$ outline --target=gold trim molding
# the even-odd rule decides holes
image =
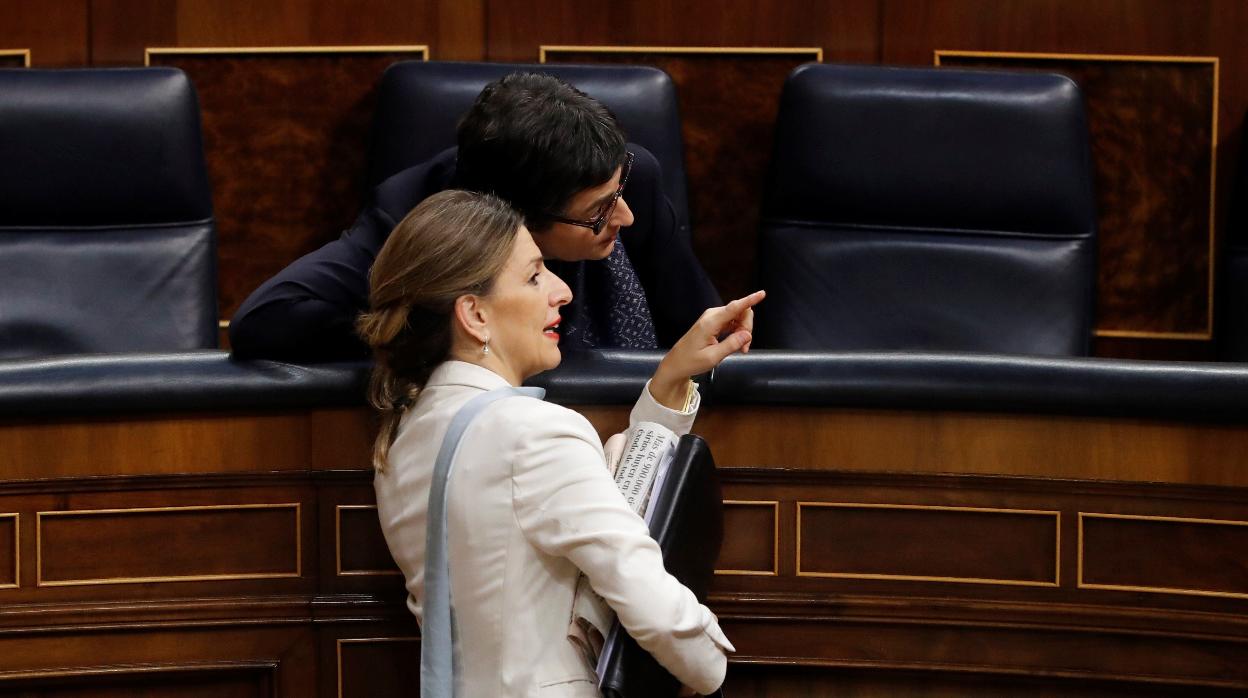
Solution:
[[[1248,527],[1247,521],[1141,515],[1131,515],[1078,512],[1077,577],[1076,584],[1077,588],[1103,590],[1139,592],[1240,599],[1248,599],[1248,592],[1223,592],[1207,590],[1144,586],[1085,583],[1084,578],[1084,566],[1085,556],[1084,519],[1109,519],[1196,524]]]
[[[152,56],[157,55],[288,55],[325,53],[330,54],[369,53],[419,53],[423,61],[429,61],[429,49],[427,45],[372,45],[350,46],[303,46],[227,47],[147,47],[144,53],[144,66],[150,66]]]
[[[14,572],[13,576],[14,582],[11,584],[0,584],[0,590],[20,588],[21,584],[20,516],[18,513],[4,513],[0,515],[0,519],[12,518],[14,526],[13,542],[14,560]]]
[[[1098,337],[1170,340],[1208,341],[1212,339],[1216,296],[1214,289],[1214,277],[1216,266],[1216,214],[1218,123],[1220,80],[1220,59],[1215,56],[1133,55],[1123,54],[1043,53],[941,50],[934,50],[934,64],[938,67],[942,65],[942,58],[996,58],[1026,60],[1055,60],[1097,62],[1122,62],[1188,64],[1209,64],[1213,71],[1213,91],[1211,105],[1212,118],[1210,152],[1210,177],[1208,255],[1209,267],[1207,282],[1207,306],[1206,329],[1202,332],[1153,332],[1129,330],[1096,329],[1093,334]]]
[[[337,576],[403,576],[402,571],[397,569],[391,570],[354,570],[344,571],[342,565],[341,515],[343,510],[378,510],[376,505],[340,505],[335,505],[335,520],[334,524],[335,546],[335,572]]]
[[[53,587],[135,583],[155,583],[295,578],[302,577],[303,552],[302,547],[302,523],[301,502],[287,503],[269,503],[222,505],[204,505],[173,507],[129,508],[53,511],[41,511],[36,513],[36,587]],[[295,570],[291,572],[200,575],[178,575],[147,577],[126,577],[48,581],[43,580],[43,569],[42,526],[44,517],[90,516],[95,515],[160,513],[200,511],[249,510],[257,509],[290,509],[294,511],[295,534]]]
[[[798,501],[796,505],[796,577],[807,577],[907,581],[1041,587],[1060,587],[1061,571],[1061,515],[1060,511],[924,505]],[[1055,551],[1053,582],[986,578],[828,572],[803,572],[801,564],[802,510],[804,506],[814,508],[876,509],[893,509],[927,511],[946,511],[969,513],[1050,516],[1054,517]]]
[[[779,501],[753,500],[723,500],[723,506],[770,506],[773,510],[773,564],[771,570],[714,569],[714,575],[765,576],[779,576]]]
[[[0,56],[6,57],[13,56],[21,56],[23,59],[23,68],[31,68],[31,51],[28,49],[0,49]]]
[[[823,63],[823,47],[724,47],[706,46],[702,47],[686,46],[617,46],[599,45],[595,46],[583,45],[540,45],[539,50],[539,63],[546,63],[549,53],[590,53],[635,54],[650,53],[683,55],[706,55],[710,54],[741,55],[812,55],[815,62]]]
[[[410,637],[388,637],[366,638],[337,638],[335,647],[336,651],[337,698],[343,698],[343,672],[342,657],[343,645],[350,644],[388,643],[405,642],[419,642],[421,638],[412,636]]]

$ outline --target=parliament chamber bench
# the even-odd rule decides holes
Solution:
[[[914,695],[1233,695],[1248,689],[1248,366],[965,354],[758,352],[731,358],[702,381],[703,409],[694,430],[709,442],[723,477],[726,536],[709,602],[736,646],[725,691],[732,696]],[[68,357],[0,362],[0,696],[410,696],[419,680],[419,634],[377,524],[368,459],[375,418],[364,403],[366,364],[298,365],[235,361],[221,351]],[[621,429],[658,353],[600,351],[566,356],[563,367],[537,378],[551,400],[578,408],[605,437]]]

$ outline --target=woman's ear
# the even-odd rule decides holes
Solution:
[[[479,343],[483,344],[489,341],[488,314],[485,299],[473,294],[466,294],[456,299],[454,305],[454,323],[463,333],[473,338]]]

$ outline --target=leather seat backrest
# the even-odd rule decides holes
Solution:
[[[680,229],[689,233],[688,198],[679,112],[674,84],[668,74],[654,67],[544,64],[475,63],[406,61],[390,65],[381,82],[370,150],[370,185],[375,185],[392,174],[419,163],[456,144],[456,127],[485,85],[514,71],[552,73],[604,104],[616,116],[628,139],[648,149],[661,163],[664,188],[672,202]]]
[[[760,280],[770,297],[759,310],[758,346],[798,349],[970,351],[1059,355],[1086,355],[1090,345],[1095,286],[1096,220],[1087,129],[1081,92],[1069,78],[1048,74],[822,65],[807,65],[793,71],[783,90],[760,240]]]
[[[190,81],[180,70],[166,68],[0,71],[0,274],[0,359],[81,353],[190,350],[216,347],[215,236],[210,195],[201,142],[198,102]]]

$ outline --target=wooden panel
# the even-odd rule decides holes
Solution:
[[[6,479],[156,473],[227,472],[306,469],[309,465],[308,418],[302,414],[202,415],[191,417],[137,416],[126,419],[87,419],[57,423],[24,422],[0,424],[0,473]]]
[[[1217,136],[1218,59],[1146,57],[969,54],[937,52],[937,64],[961,67],[1035,70],[1065,74],[1080,84],[1086,100],[1097,196],[1099,236],[1097,334],[1103,336],[1209,340],[1212,333],[1215,159]]]
[[[23,49],[0,49],[0,68],[16,68],[29,67],[30,63],[30,54],[29,50]]]
[[[261,3],[233,0],[91,0],[91,29],[92,61],[97,65],[137,65],[143,62],[144,49],[153,46],[293,46],[390,45],[411,44],[430,45],[434,55],[443,60],[480,60],[485,56],[483,0],[374,0],[364,5],[344,0],[279,0]]]
[[[773,576],[779,573],[779,503],[775,501],[755,501],[725,500],[724,505],[724,540],[714,573],[721,575],[752,575]]]
[[[15,513],[0,513],[0,590],[15,588],[20,584],[20,560],[19,556],[20,542],[19,526],[20,524],[19,515]]]
[[[34,672],[29,675],[6,676],[0,672],[0,690],[3,694],[46,698],[132,698],[136,696],[158,696],[162,698],[269,698],[275,694],[275,666],[269,665],[249,666],[231,663],[217,666],[196,664],[179,665],[162,665]]]
[[[1248,451],[1248,431],[1239,426],[1088,416],[1037,415],[786,407],[776,406],[757,407],[718,405],[699,415],[695,431],[714,447],[718,467],[808,468],[817,470],[992,474],[1101,480],[1144,481],[1235,486],[1248,486],[1242,454]],[[578,407],[605,439],[627,426],[627,408]]]
[[[101,698],[114,695],[198,697],[193,685],[183,689],[176,684],[174,673],[202,668],[205,683],[240,687],[242,696],[258,695],[285,698],[305,698],[316,695],[316,643],[311,627],[251,623],[240,617],[230,624],[216,627],[152,628],[126,628],[124,633],[101,628],[54,632],[32,632],[0,635],[0,694],[13,695],[5,684],[21,686],[23,681],[62,692],[19,694],[63,698],[79,695]],[[76,674],[87,687],[116,688],[117,693],[76,694],[69,691]],[[145,668],[157,677],[156,685],[143,693],[142,680]],[[120,675],[119,683],[110,685],[107,675]],[[187,676],[188,683],[197,684],[199,678]],[[234,697],[234,693],[214,694]]]
[[[86,65],[89,61],[88,32],[89,17],[87,0],[5,0],[0,10],[0,48],[30,49],[32,66],[41,68],[74,67]]]
[[[37,513],[37,586],[62,586],[143,582],[166,582],[299,577],[302,568],[300,504],[293,503],[42,512]],[[108,556],[83,554],[93,550],[109,550]]]
[[[831,0],[814,4],[800,0],[735,0],[729,8],[714,0],[689,0],[678,3],[656,0],[609,4],[580,2],[576,0],[492,0],[487,4],[488,61],[531,61],[537,59],[537,48],[543,45],[716,46],[824,46],[829,61],[864,62],[879,60],[879,4],[877,0]]]
[[[786,664],[753,664],[731,663],[723,692],[736,698],[770,698],[774,696],[789,698],[894,698],[899,695],[914,698],[956,698],[1009,696],[1013,698],[1126,698],[1167,697],[1194,692],[1202,696],[1229,698],[1240,694],[1237,689],[1211,687],[1204,685],[1151,684],[1144,681],[1114,680],[1098,680],[1080,677],[1048,675],[993,675],[989,673],[924,671],[893,668],[872,670],[822,666],[794,666]]]
[[[677,88],[687,172],[690,183],[690,214],[695,252],[723,298],[735,298],[749,292],[755,264],[754,260],[766,174],[769,165],[780,93],[786,76],[799,65],[823,58],[819,49],[756,49],[752,52],[717,49],[700,52],[677,48],[659,49],[544,47],[542,56],[548,62],[645,64],[658,67],[670,73]]]
[[[381,529],[376,505],[362,505],[335,505],[336,524],[335,528],[336,572],[339,576],[390,576],[402,574],[391,557]]]
[[[1040,586],[1058,586],[1059,518],[1058,512],[879,504],[799,502],[797,509],[797,575],[803,576]]]
[[[1079,519],[1079,585],[1083,588],[1248,598],[1248,561],[1243,554],[1248,548],[1248,522],[1211,520],[1171,517],[1132,516],[1081,513]]]
[[[394,61],[425,58],[424,47],[369,50],[363,48],[259,51],[169,49],[150,53],[150,64],[180,67],[192,78],[200,97],[205,151],[217,223],[219,316],[228,319],[249,293],[296,258],[337,237],[353,220],[363,205],[368,131],[376,98],[376,86],[384,69]]]
[[[337,641],[337,654],[338,698],[370,698],[384,696],[404,696],[418,693],[420,673],[420,643],[417,637],[377,637],[379,638],[341,639]]]

